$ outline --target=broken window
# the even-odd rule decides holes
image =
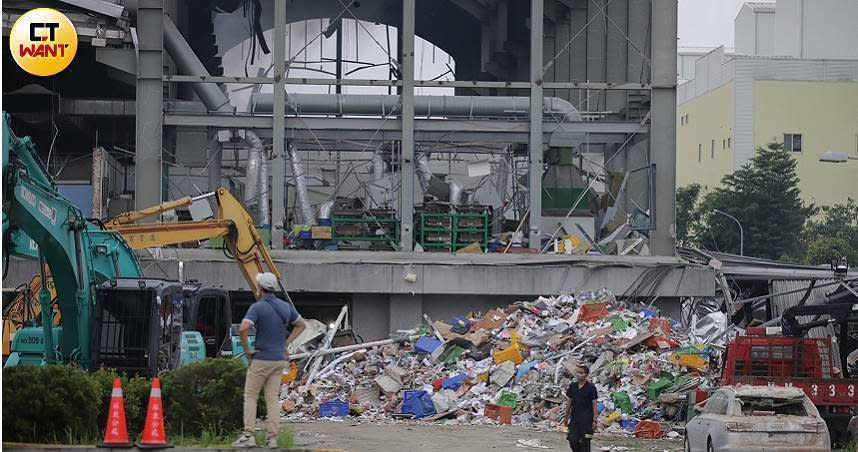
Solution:
[[[808,414],[802,398],[792,399],[786,399],[766,397],[754,397],[742,396],[744,397],[734,399],[741,405],[742,414],[746,416],[765,416],[784,415],[807,416]]]

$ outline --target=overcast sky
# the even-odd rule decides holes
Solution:
[[[679,0],[678,22],[679,47],[715,47],[722,45],[729,47],[734,47],[733,22],[745,0]],[[774,2],[774,0],[755,0],[759,2]]]

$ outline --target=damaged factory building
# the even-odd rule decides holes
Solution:
[[[13,157],[31,164],[25,172],[14,164],[16,178],[41,168],[61,213],[75,211],[91,233],[116,240],[83,253],[79,231],[54,223],[56,236],[77,238],[77,257],[51,297],[37,298],[49,273],[38,250],[59,243],[41,229],[27,237],[19,219],[37,215],[6,215],[7,204],[27,212],[25,203],[4,203],[4,246],[16,250],[4,266],[4,302],[4,355],[39,361],[48,345],[18,349],[7,323],[50,345],[51,326],[36,333],[30,307],[49,309],[51,298],[74,315],[83,298],[67,299],[71,282],[100,293],[157,287],[164,331],[172,327],[171,360],[178,362],[179,336],[193,332],[203,345],[198,359],[224,356],[225,344],[240,347],[236,328],[255,299],[256,274],[269,271],[309,326],[292,346],[292,368],[283,376],[282,420],[352,417],[368,421],[427,420],[459,425],[509,424],[555,431],[563,418],[564,391],[578,365],[587,367],[598,390],[599,428],[611,434],[679,439],[707,396],[727,381],[759,384],[737,353],[744,338],[780,335],[783,340],[813,339],[818,372],[806,378],[853,380],[858,374],[857,270],[844,263],[824,268],[676,247],[678,0],[138,0],[4,1],[4,47],[17,20],[34,7],[56,8],[75,26],[77,52],[69,67],[49,78],[30,75],[4,51],[3,105],[9,130],[35,144],[10,139]],[[101,323],[141,321],[102,316],[92,297],[93,319],[80,315],[81,330],[54,331],[65,360],[92,345],[96,359]],[[856,410],[854,388],[836,381],[830,401],[811,400],[824,416],[833,417],[832,438],[846,438],[844,413]],[[125,253],[133,279],[115,256],[96,273],[69,275],[118,250]],[[175,302],[169,323],[162,297]]]

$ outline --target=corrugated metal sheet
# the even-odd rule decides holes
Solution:
[[[776,296],[771,298],[772,306],[772,317],[780,316],[787,308],[797,305],[804,296],[805,291]],[[810,285],[811,280],[772,280],[772,293],[776,293],[794,290],[805,289]],[[806,301],[805,305],[811,305],[824,304],[826,300],[825,294],[832,291],[835,286],[829,286],[825,287],[815,287]],[[834,326],[830,325],[824,327],[814,328],[808,332],[807,337],[816,338],[835,337],[835,333]],[[839,348],[839,344],[835,344],[834,351],[834,361],[836,366],[842,368],[840,359]],[[808,322],[813,320],[813,316],[798,316],[799,322],[803,323]],[[836,281],[834,279],[817,280],[817,286]],[[820,318],[824,319],[830,318],[826,315]]]

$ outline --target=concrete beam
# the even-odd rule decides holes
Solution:
[[[273,51],[274,71],[273,118],[272,125],[273,143],[270,164],[272,201],[271,218],[271,235],[272,239],[271,248],[281,249],[283,245],[285,222],[285,214],[287,210],[286,191],[286,151],[285,86],[283,82],[285,75],[286,38],[286,2],[280,1],[274,3],[274,10],[275,20]],[[264,181],[262,186],[266,186],[268,181]]]
[[[403,84],[401,92],[402,111],[401,164],[401,182],[399,219],[400,217],[400,248],[410,252],[413,248],[413,234],[412,236],[415,183],[414,151],[415,141],[414,96],[414,84],[415,4],[416,0],[402,0],[402,17],[400,67]]]
[[[653,182],[655,186],[655,197],[651,201],[651,217],[655,227],[650,236],[650,247],[653,253],[659,255],[675,255],[675,215],[676,165],[676,116],[677,54],[677,0],[652,0],[652,40],[651,55],[652,67],[651,116],[650,153],[653,164]]]
[[[542,187],[544,142],[542,138],[543,130],[543,122],[541,118],[544,100],[543,95],[543,21],[544,7],[543,0],[531,0],[530,29],[530,101],[529,176],[528,194],[529,198],[529,248],[534,249],[541,249],[541,243],[542,231],[538,228],[542,223]]]
[[[162,200],[162,141],[163,137],[162,98],[163,38],[163,0],[139,0],[137,10],[137,65],[135,143],[135,205],[137,209],[160,204]],[[157,222],[157,216],[148,220]]]

